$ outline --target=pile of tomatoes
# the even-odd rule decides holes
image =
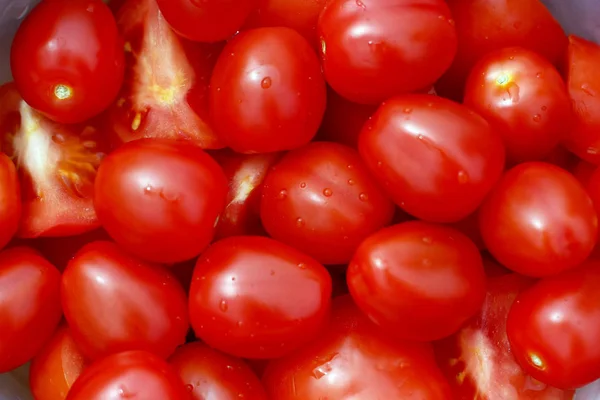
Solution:
[[[14,38],[10,60],[14,81],[0,86],[0,374],[30,362],[30,387],[35,400],[143,399],[148,400],[463,400],[572,399],[576,390],[600,378],[600,252],[597,245],[600,198],[600,45],[567,35],[539,0],[42,0],[27,16]]]

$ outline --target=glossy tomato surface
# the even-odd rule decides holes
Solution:
[[[21,189],[16,168],[14,164],[9,157],[4,154],[0,154],[0,226],[2,226],[0,233],[0,249],[4,248],[9,242],[18,230],[20,222],[22,209],[21,198]]]
[[[215,243],[201,255],[195,269],[189,296],[189,309],[192,326],[197,336],[210,346],[229,354],[240,357],[266,359],[283,356],[315,337],[326,322],[329,312],[332,287],[331,278],[325,268],[315,260],[293,248],[269,238],[250,236],[229,237]]]

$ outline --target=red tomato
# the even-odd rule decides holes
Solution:
[[[155,265],[144,263],[132,257],[110,242],[99,241],[84,246],[69,263],[63,274],[61,295],[64,312],[76,343],[87,357],[92,360],[123,351],[136,350],[145,350],[165,358],[172,354],[178,346],[184,343],[188,329],[187,303],[186,294],[177,279],[165,268]]]
[[[125,249],[140,258],[155,262],[172,263],[188,260],[198,255],[212,240],[217,219],[224,208],[227,189],[227,181],[220,167],[209,155],[189,142],[160,139],[143,139],[127,143],[115,151],[102,162],[96,181],[94,203],[100,221],[111,237]]]
[[[447,0],[448,5],[455,20],[458,39],[458,49],[451,67],[437,83],[436,88],[440,95],[457,99],[461,99],[467,77],[472,68],[479,59],[489,52],[507,47],[519,46],[537,53],[556,65],[561,58],[567,45],[566,37],[561,27],[541,1],[537,0]]]
[[[126,0],[117,15],[118,25],[125,38],[126,60],[127,64],[125,82],[117,100],[108,114],[109,124],[117,144],[141,138],[165,138],[190,140],[204,148],[218,148],[223,147],[209,124],[208,99],[208,88],[209,78],[222,45],[209,45],[193,43],[180,38],[173,32],[160,13],[155,0]]]
[[[271,170],[265,179],[261,202],[261,218],[266,231],[274,238],[300,250],[324,264],[344,264],[349,262],[359,244],[368,236],[389,223],[394,215],[395,206],[382,190],[375,182],[356,151],[340,144],[321,142],[316,142],[290,152],[277,164]]]
[[[98,361],[85,370],[81,377],[76,381],[68,395],[66,400],[100,400],[128,398],[171,400],[192,400],[190,392],[173,369],[166,362],[154,355],[141,351],[131,351],[113,355]]]
[[[394,95],[416,91],[433,84],[451,64],[457,46],[454,22],[447,5],[443,0],[330,0],[319,18],[318,31],[321,42],[321,55],[326,79],[333,89],[350,101],[365,104],[376,104]]]
[[[480,253],[476,247],[466,236],[451,228],[419,221],[412,221],[385,228],[366,239],[357,250],[348,268],[347,279],[350,292],[359,307],[375,322],[398,337],[411,340],[428,341],[440,339],[457,331],[462,324],[479,310],[485,297],[485,274]]]
[[[30,238],[41,236],[64,236],[77,234],[94,229],[99,225],[92,203],[93,182],[100,162],[104,156],[106,146],[103,142],[103,132],[99,132],[95,127],[86,125],[68,126],[54,123],[33,110],[22,100],[13,84],[7,84],[0,87],[0,129],[2,133],[0,145],[1,150],[16,162],[21,182],[22,214],[18,233],[19,237]]]
[[[588,186],[594,173],[598,167],[597,165],[590,163],[584,160],[579,160],[571,170],[571,172],[576,179],[585,187],[589,187]],[[592,195],[591,191],[589,195]]]
[[[248,365],[241,360],[221,353],[199,342],[193,342],[180,347],[168,361],[191,390],[192,400],[237,400],[241,399],[258,400],[266,400],[266,395],[260,381]]]
[[[504,150],[500,136],[493,131],[485,120],[464,106],[442,98],[426,95],[403,95],[386,101],[364,127],[359,138],[359,151],[374,175],[401,208],[418,218],[435,222],[458,222],[475,211],[501,175],[504,167]]]
[[[20,223],[22,209],[21,200],[21,190],[16,168],[11,159],[4,154],[0,152],[0,225],[2,228],[0,231],[0,249],[4,248],[11,240],[17,231]],[[0,114],[0,128],[2,125],[2,117]],[[0,104],[2,95],[0,93]],[[1,150],[5,146],[0,146]]]
[[[11,69],[19,91],[27,103],[53,120],[63,123],[80,123],[104,111],[116,97],[123,82],[125,64],[122,40],[119,35],[115,20],[109,8],[100,0],[54,0],[40,2],[25,18],[13,40],[11,54]]]
[[[313,259],[286,245],[265,237],[240,236],[227,238],[215,243],[204,252],[197,263],[190,291],[189,309],[192,325],[197,336],[210,346],[238,357],[263,359],[283,356],[316,336],[328,317],[332,287],[331,278],[325,268]]]
[[[600,164],[600,100],[598,96],[600,92],[600,78],[597,73],[597,66],[600,62],[600,46],[596,44],[574,36],[570,36],[567,56],[566,77],[567,85],[575,114],[575,125],[566,137],[565,142],[566,147],[583,159],[596,164]]]
[[[333,320],[317,339],[290,355],[270,363],[263,378],[263,382],[270,398],[280,400],[324,399],[331,400],[374,399],[431,400],[446,400],[451,398],[450,388],[434,361],[430,345],[391,340],[361,314],[348,295],[334,299]]]
[[[523,369],[536,379],[547,384],[567,389],[580,387],[600,378],[600,348],[597,343],[600,332],[600,262],[591,260],[579,268],[551,277],[545,278],[518,296],[508,315],[507,332],[511,347],[515,357]]]
[[[466,85],[464,103],[476,111],[490,123],[494,130],[500,133],[504,142],[508,159],[513,162],[541,160],[550,155],[571,127],[572,119],[571,103],[564,83],[559,73],[551,63],[538,54],[523,48],[513,47],[490,52],[479,61],[471,71]]]
[[[69,328],[65,325],[56,330],[53,336],[36,355],[31,364],[29,379],[31,391],[36,400],[65,400],[70,389],[74,383],[83,372],[86,362],[83,355],[75,343],[70,332]]]
[[[490,252],[501,264],[514,271],[525,275],[538,277],[551,275],[576,266],[585,260],[590,254],[597,241],[598,220],[591,199],[576,179],[565,170],[550,164],[538,162],[532,162],[518,165],[506,173],[484,203],[480,210],[480,229],[487,248]]]
[[[7,249],[0,253],[0,373],[8,372],[32,359],[51,336],[59,323],[62,315],[60,303],[60,274],[57,269],[34,250],[26,247],[16,247]]]
[[[229,41],[218,60],[210,82],[210,108],[215,127],[226,144],[239,153],[262,153],[293,149],[308,143],[315,135],[321,122],[326,104],[326,89],[319,61],[314,51],[303,37],[292,29],[279,27],[275,28],[261,28],[242,32]]]

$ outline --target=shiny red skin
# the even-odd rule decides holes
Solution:
[[[16,233],[19,227],[22,209],[21,196],[21,190],[16,168],[11,159],[4,154],[0,152],[0,225],[2,228],[0,231],[0,249],[4,248],[10,241]]]

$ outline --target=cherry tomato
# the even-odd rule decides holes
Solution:
[[[321,142],[316,142],[292,151],[285,155],[281,161],[272,168],[265,179],[261,202],[261,218],[266,231],[274,238],[295,247],[324,264],[343,264],[349,262],[358,245],[368,236],[389,223],[393,216],[395,207],[383,191],[375,182],[356,151],[340,144]]]
[[[209,155],[189,142],[160,139],[142,139],[125,144],[105,158],[99,170],[95,185],[94,206],[104,229],[126,250],[139,257],[153,262],[172,263],[188,260],[198,255],[212,240],[217,219],[224,208],[227,189],[227,181],[220,167]]]
[[[98,361],[87,368],[73,386],[67,397],[67,400],[96,400],[137,398],[143,399],[180,400],[192,400],[190,392],[170,365],[153,354],[140,351],[131,351],[112,355]]]
[[[119,35],[115,20],[109,8],[100,0],[54,0],[40,2],[23,21],[13,40],[11,54],[11,68],[18,90],[28,104],[53,120],[63,123],[80,123],[104,111],[116,97],[123,81],[125,64],[122,40]]]
[[[184,343],[188,329],[187,300],[185,293],[177,279],[165,268],[139,261],[123,251],[113,243],[99,241],[84,246],[69,263],[62,276],[62,305],[74,339],[85,356],[92,360],[123,351],[136,350],[145,350],[165,358],[172,354],[178,346]]]
[[[210,82],[210,108],[215,128],[228,146],[239,153],[262,153],[293,149],[308,143],[316,134],[324,113],[326,102],[326,88],[317,56],[309,44],[301,35],[289,28],[276,27],[256,29],[242,32],[229,41],[218,60]]]
[[[4,250],[0,254],[0,373],[8,372],[31,360],[53,333],[60,321],[62,314],[60,303],[60,272],[33,249],[25,247],[16,247]]]
[[[585,190],[573,176],[560,168],[550,164],[538,162],[531,162],[518,165],[506,173],[481,207],[479,215],[481,232],[487,248],[490,252],[501,264],[514,271],[525,275],[539,277],[551,275],[576,266],[587,258],[596,244],[598,227],[598,219],[591,200]]]
[[[556,387],[568,389],[580,387],[600,378],[600,349],[597,344],[600,333],[600,263],[596,261],[589,261],[577,269],[543,279],[518,296],[508,315],[507,326],[507,333],[514,356],[524,370],[537,380]]]
[[[180,347],[168,361],[181,377],[188,388],[192,388],[191,392],[192,400],[237,400],[241,399],[260,400],[266,400],[266,395],[260,381],[248,365],[241,360],[221,353],[199,342],[193,342]]]
[[[522,48],[505,48],[500,50],[490,52],[479,61],[471,71],[466,85],[464,103],[483,116],[502,137],[507,153],[507,158],[513,162],[541,160],[550,155],[571,127],[572,117],[571,103],[564,83],[559,73],[550,62],[533,52]]]
[[[192,325],[197,336],[211,347],[238,357],[266,359],[283,356],[316,336],[328,318],[332,287],[331,278],[325,268],[313,259],[286,245],[265,237],[241,236],[227,238],[215,243],[204,252],[197,262],[190,291],[189,309]]]
[[[458,222],[474,212],[500,177],[504,167],[504,151],[501,139],[483,118],[464,106],[442,98],[426,95],[403,95],[385,102],[365,125],[359,137],[359,151],[371,171],[397,204],[410,214],[418,218],[435,222]]]
[[[318,30],[321,43],[321,54],[326,80],[336,92],[351,101],[366,104],[376,104],[394,95],[416,91],[433,84],[450,65],[455,54],[457,45],[454,21],[444,0],[330,0],[319,17]]]
[[[451,228],[419,221],[411,221],[383,229],[367,238],[357,250],[348,268],[347,279],[350,292],[357,304],[371,319],[394,335],[404,339],[426,341],[436,340],[450,335],[479,310],[485,297],[485,274],[480,253],[477,248],[466,236]]]
[[[2,228],[0,232],[0,249],[4,248],[11,240],[17,231],[20,223],[22,207],[21,202],[21,190],[16,169],[12,161],[4,154],[0,152],[0,225]],[[2,125],[1,116],[0,117],[0,126]]]

